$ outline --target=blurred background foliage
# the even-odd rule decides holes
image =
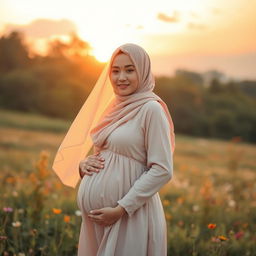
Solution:
[[[58,40],[50,42],[48,54],[44,56],[33,53],[30,46],[26,44],[24,36],[17,32],[12,32],[0,38],[0,108],[28,112],[68,120],[73,120],[92,89],[105,64],[96,60],[93,56],[89,55],[90,45],[74,34],[70,35],[71,39],[69,43],[64,43]],[[235,136],[239,136],[243,141],[256,142],[256,81],[243,81],[229,80],[224,82],[217,78],[213,78],[206,84],[201,74],[195,72],[183,71],[176,72],[174,76],[156,77],[156,84],[155,91],[167,104],[174,120],[176,133],[204,137],[230,139]]]

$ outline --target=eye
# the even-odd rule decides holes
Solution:
[[[134,71],[134,69],[127,69],[127,72],[130,73]]]
[[[117,70],[113,69],[112,72],[114,74],[116,74],[120,71],[118,70]]]

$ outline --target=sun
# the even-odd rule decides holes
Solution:
[[[108,61],[110,57],[110,54],[104,49],[99,49],[101,48],[96,49],[96,48],[92,51],[93,57],[94,55],[96,59],[100,62],[104,63]]]

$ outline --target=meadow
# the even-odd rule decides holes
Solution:
[[[256,145],[244,143],[240,137],[235,137],[228,141],[176,135],[176,149],[174,157],[174,178],[160,190],[160,195],[165,209],[168,231],[168,256],[213,256],[217,255],[252,256],[256,254]],[[76,255],[81,219],[81,213],[78,209],[76,202],[76,190],[63,186],[52,170],[51,165],[56,151],[71,123],[61,120],[30,114],[0,110],[0,161],[1,165],[0,180],[0,254],[6,256],[10,255],[25,256],[31,255],[68,256]]]

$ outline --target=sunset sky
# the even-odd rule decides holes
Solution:
[[[116,47],[126,42],[138,43],[148,51],[152,61],[153,72],[158,75],[172,75],[177,68],[181,68],[193,71],[203,72],[213,69],[223,72],[230,77],[245,79],[256,79],[256,0],[159,0],[155,1],[135,0],[124,1],[112,0],[71,0],[46,0],[42,1],[34,0],[0,0],[0,34],[7,33],[15,29],[23,31],[28,38],[30,42],[34,42],[38,49],[43,51],[43,45],[46,40],[60,37],[64,40],[73,31],[77,33],[79,37],[88,42],[93,48],[93,53],[100,61],[106,61]]]

